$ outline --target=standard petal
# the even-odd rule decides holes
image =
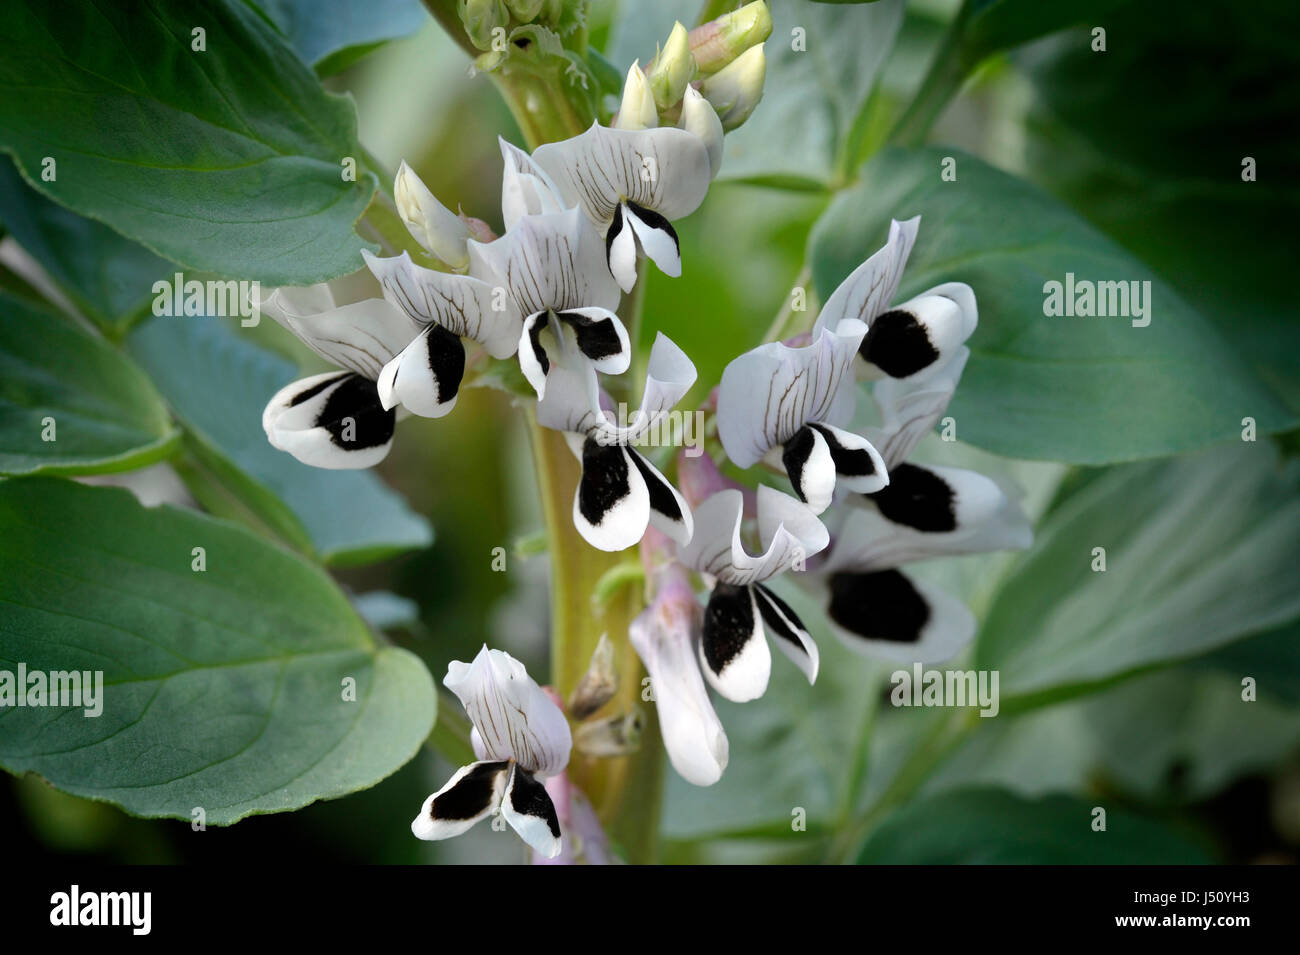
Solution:
[[[502,197],[501,201],[504,226],[508,232],[524,215],[537,215],[561,212],[572,204],[565,202],[558,189],[547,174],[526,153],[499,137],[499,143],[503,158]]]
[[[942,370],[919,381],[902,381],[890,378],[881,378],[873,385],[873,396],[881,412],[882,427],[865,429],[866,436],[879,451],[887,467],[891,468],[906,459],[924,436],[929,433],[944,415],[970,354],[969,349],[962,347]]]
[[[542,311],[597,307],[611,310],[617,308],[622,294],[607,265],[603,239],[583,217],[580,210],[573,208],[563,212],[522,216],[505,235],[489,243],[469,242],[470,275],[506,290],[517,306],[520,316]]]
[[[814,337],[822,328],[834,328],[846,318],[856,319],[868,325],[875,316],[886,310],[897,291],[909,255],[914,244],[920,220],[918,216],[905,221],[892,220],[886,244],[858,267],[840,284],[823,306],[813,329]]]
[[[757,607],[762,618],[767,636],[772,639],[778,649],[802,670],[811,684],[815,683],[819,667],[819,652],[816,644],[800,619],[788,605],[769,589],[761,585],[754,585],[753,589]]]
[[[759,697],[765,692],[770,676],[771,656],[753,591],[749,586],[736,586],[719,582],[712,591],[704,613],[699,653],[699,658],[709,683],[724,697],[735,702],[745,702]]]
[[[785,444],[808,422],[827,422],[838,426],[852,412],[853,382],[852,363],[867,326],[855,320],[846,320],[834,329],[823,329],[811,344],[795,349],[779,342],[762,345],[734,359],[724,370],[718,393],[717,425],[719,437],[729,458],[741,469],[757,463],[771,448]]]
[[[670,565],[650,606],[633,620],[629,628],[629,638],[649,674],[664,744],[674,768],[686,781],[699,786],[709,786],[719,781],[728,761],[728,740],[711,702],[697,659],[696,645],[701,621],[701,610],[680,566]]]
[[[395,428],[395,412],[383,408],[374,382],[353,372],[329,372],[293,382],[275,394],[263,412],[263,427],[271,444],[309,465],[327,469],[351,469],[371,467],[383,460],[391,446]]]
[[[444,416],[454,408],[465,368],[465,350],[460,338],[440,325],[431,323],[407,348],[384,367],[376,384],[382,406],[388,409],[400,404],[416,415],[433,418]]]
[[[394,185],[394,199],[399,215],[411,234],[420,245],[441,261],[454,268],[464,268],[468,262],[466,244],[469,234],[466,224],[438,200],[405,161],[401,161]]]
[[[739,490],[727,490],[716,493],[694,510],[694,533],[688,545],[679,549],[678,558],[685,565],[731,584],[744,585],[765,580],[802,562],[828,545],[829,537],[826,528],[810,508],[793,497],[761,484],[757,493],[757,508],[760,542],[765,549],[760,556],[751,556],[744,549],[740,535],[743,516],[743,496]]]
[[[972,640],[975,628],[974,617],[961,602],[928,583],[914,580],[895,569],[872,572],[837,572],[828,577],[829,600],[828,616],[836,632],[849,647],[871,656],[901,663],[939,663],[950,659]]]
[[[566,140],[541,146],[533,153],[533,160],[547,172],[568,198],[578,202],[590,221],[604,232],[620,202],[630,201],[672,220],[691,214],[702,202],[710,181],[710,165],[707,147],[699,137],[682,129],[668,127],[640,130],[613,129],[594,124],[586,132]]]
[[[649,523],[680,545],[688,543],[693,533],[693,516],[685,499],[654,465],[636,450],[627,448],[627,455],[639,472],[647,488],[650,508]]]
[[[545,858],[553,858],[559,855],[562,845],[560,825],[554,805],[543,783],[526,770],[517,765],[512,770],[501,804],[501,811],[504,818],[528,845]]]
[[[374,381],[382,367],[420,333],[421,325],[385,300],[376,298],[322,311],[313,310],[318,306],[332,301],[327,290],[322,294],[317,286],[310,290],[279,288],[260,304],[262,311],[284,326],[319,355],[336,365],[356,372]]]
[[[411,826],[414,836],[426,840],[440,840],[460,835],[495,812],[501,804],[511,766],[508,761],[475,762],[458,770],[443,788],[428,797]]]
[[[406,251],[397,257],[379,258],[364,250],[362,254],[370,270],[380,284],[386,300],[421,325],[436,323],[459,337],[466,337],[481,343],[493,358],[503,359],[514,354],[520,336],[521,317],[515,304],[507,295],[496,293],[493,286],[476,278],[432,270],[413,263]]]
[[[461,701],[480,736],[484,756],[499,760],[512,758],[527,770],[547,776],[561,772],[568,762],[572,741],[568,723],[560,709],[529,676],[524,666],[507,653],[484,646],[471,664],[452,660],[443,682]]]
[[[975,297],[970,287],[962,283],[947,283],[888,310],[872,319],[859,350],[862,359],[891,378],[921,380],[943,369],[955,356],[977,324]]]
[[[649,490],[639,468],[632,463],[629,449],[616,445],[603,445],[592,438],[585,438],[582,447],[582,474],[574,497],[573,520],[579,532],[592,546],[605,551],[620,551],[640,542],[649,524],[651,509]]]

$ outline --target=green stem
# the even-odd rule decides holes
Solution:
[[[952,97],[958,92],[974,65],[958,52],[971,14],[971,2],[967,0],[949,26],[917,94],[899,119],[889,137],[889,142],[896,145],[915,147],[923,144],[931,127]]]

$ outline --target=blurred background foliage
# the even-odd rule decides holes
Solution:
[[[1017,713],[1014,706],[952,742],[950,711],[894,709],[875,691],[891,668],[863,662],[813,627],[824,655],[821,680],[810,689],[791,668],[775,666],[768,696],[742,707],[719,702],[732,760],[720,785],[698,790],[670,774],[663,828],[666,862],[851,860],[865,831],[855,820],[890,792],[906,756],[935,746],[937,768],[891,818],[884,812],[861,855],[862,861],[1296,861],[1300,834],[1300,620],[1261,620],[1249,636],[1220,647],[1215,630],[1189,659],[1156,669],[1138,657],[1097,677],[1102,691]],[[1040,185],[1149,265],[1214,324],[1292,412],[1300,411],[1293,231],[1300,205],[1300,86],[1294,5],[1158,2],[1103,3],[1108,52],[1092,53],[1085,25],[991,56],[938,116],[929,138]],[[686,273],[676,280],[650,270],[644,344],[659,329],[684,346],[709,384],[736,353],[756,343],[801,275],[810,229],[911,103],[960,4],[943,0],[879,5],[879,28],[898,35],[880,64],[851,63],[858,35],[803,76],[804,61],[787,55],[789,25],[811,15],[833,24],[838,10],[775,0],[766,102],[729,146],[737,156],[698,213],[678,224]],[[515,654],[537,673],[546,673],[546,557],[520,545],[541,529],[523,425],[508,393],[471,388],[452,417],[409,420],[378,476],[398,497],[368,485],[355,488],[397,553],[368,553],[349,530],[349,550],[331,544],[339,528],[269,503],[257,519],[318,553],[373,625],[419,655],[436,677],[485,642]],[[1167,591],[1127,593],[1057,566],[1072,526],[1134,528],[1128,545],[1152,572],[1185,553],[1209,563],[1246,538],[1248,552],[1287,553],[1255,532],[1268,518],[1239,501],[1209,541],[1176,530],[1216,516],[1216,486],[1168,513],[1144,491],[1170,479],[1163,463],[1088,469],[1005,459],[962,445],[941,457],[1019,481],[1040,521],[1034,553],[953,559],[925,570],[964,596],[987,627],[979,645],[1018,645],[1074,625],[1119,631],[1152,605],[1187,611],[1180,588],[1199,579],[1194,562],[1178,567]],[[500,230],[498,135],[522,142],[501,96],[414,0],[362,4],[342,29],[361,47],[343,51],[313,30],[310,5],[269,0],[261,5],[332,88],[355,98],[362,142],[386,171],[405,158],[436,194]],[[232,862],[254,857],[310,862],[520,861],[519,842],[485,826],[449,843],[426,844],[409,837],[410,817],[454,768],[427,750],[391,778],[352,796],[197,834],[184,822],[132,819],[113,807],[62,794],[34,777],[0,779],[0,814],[11,821],[7,845],[26,852],[114,862]],[[173,331],[148,318],[130,333],[126,345],[192,430],[180,467],[190,469],[187,492],[159,465],[133,484],[167,498],[190,493],[221,514],[223,460],[258,475],[259,456],[283,454],[252,444],[262,403],[289,366],[319,368],[280,328],[264,323],[256,345],[167,341]],[[692,20],[698,4],[596,0],[590,37],[619,68],[649,56],[676,16]],[[183,395],[188,374],[235,376],[253,424],[232,431]],[[1114,843],[1094,853],[1060,821],[1101,802],[1113,809]],[[21,240],[20,183],[8,167],[0,175],[7,230]],[[150,272],[160,263],[134,245],[112,253],[107,270]],[[114,321],[141,303],[104,302],[120,279],[76,302]],[[836,109],[814,117],[795,80],[829,87]],[[1034,605],[1034,593],[1064,593],[1084,588],[1069,615]],[[1161,627],[1198,625],[1177,616],[1123,632],[1134,640],[1159,640]],[[217,368],[170,370],[166,357],[181,346]],[[834,160],[820,165],[797,151],[818,136],[832,140]],[[1260,155],[1260,182],[1244,186],[1237,175],[1242,155]],[[1185,473],[1226,470],[1214,456],[1178,459]],[[1277,512],[1295,509],[1293,481],[1271,491]],[[1259,702],[1239,702],[1243,675],[1259,680]],[[1264,569],[1300,590],[1295,563]],[[495,546],[507,549],[508,572],[490,571]],[[791,830],[792,807],[807,810],[807,832]],[[786,158],[775,167],[760,154],[774,145]]]

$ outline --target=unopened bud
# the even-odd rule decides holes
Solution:
[[[701,92],[717,111],[725,131],[731,131],[744,123],[762,98],[766,68],[765,56],[761,45],[751,48],[723,70],[704,80],[700,88]]]
[[[634,62],[627,74],[619,111],[613,124],[614,128],[629,130],[638,130],[658,126],[658,112],[646,78],[639,66],[639,62]]]
[[[510,14],[503,0],[459,0],[459,11],[462,22],[471,41],[480,50],[488,51],[492,49],[494,29],[506,29],[510,21]]]
[[[441,261],[454,268],[463,268],[468,264],[467,239],[469,235],[467,224],[441,204],[409,166],[403,160],[394,183],[394,200],[400,217],[418,243]]]
[[[458,217],[465,226],[468,232],[468,237],[484,244],[494,241],[498,236],[484,220],[468,216],[461,211]]]
[[[506,6],[516,19],[523,23],[528,23],[537,18],[547,0],[505,0]]]
[[[740,9],[704,24],[690,31],[689,38],[691,50],[701,75],[708,75],[719,71],[734,61],[749,49],[764,42],[772,31],[771,14],[764,0],[756,0]]]
[[[602,635],[593,654],[588,668],[571,695],[567,709],[571,717],[576,720],[585,720],[597,711],[614,696],[618,688],[618,674],[614,664],[614,648],[606,635]]]
[[[635,708],[625,713],[582,724],[573,731],[573,745],[583,755],[600,758],[610,758],[626,755],[639,749],[644,723],[640,710]]]
[[[689,36],[682,23],[676,22],[663,48],[648,67],[647,75],[653,97],[659,109],[664,110],[680,102],[695,73],[695,62],[690,50]]]
[[[722,161],[724,132],[722,123],[712,105],[696,90],[689,86],[685,89],[679,126],[700,138],[704,143],[708,151],[711,177],[716,177]]]

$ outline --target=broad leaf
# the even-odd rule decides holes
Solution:
[[[174,318],[159,317],[138,325],[128,340],[128,349],[155,381],[186,428],[190,446],[212,482],[190,483],[193,491],[211,510],[231,516],[244,516],[222,503],[224,494],[234,493],[238,505],[251,508],[254,514],[293,545],[331,564],[354,564],[429,545],[433,537],[429,524],[373,473],[362,471],[330,471],[307,466],[269,444],[261,424],[262,409],[276,391],[301,375],[292,363],[252,343],[219,319],[196,317]],[[186,472],[187,478],[204,476]]]
[[[1093,831],[1095,802],[1056,796],[1030,801],[998,789],[964,789],[911,803],[889,817],[864,846],[857,861],[862,864],[1200,864],[1211,861],[1197,845],[1157,823],[1105,804],[1105,831]]]
[[[229,824],[251,814],[288,810],[372,786],[415,755],[434,722],[435,696],[431,676],[415,656],[401,649],[379,647],[341,593],[319,569],[243,530],[187,510],[143,507],[125,490],[87,487],[54,479],[16,479],[0,483],[0,651],[0,667],[10,672],[102,671],[102,712],[93,718],[74,706],[13,707],[0,711],[0,765],[14,773],[35,772],[66,792],[114,803],[132,814],[188,819],[201,807],[209,824]]]
[[[0,223],[61,289],[81,312],[111,334],[119,334],[146,310],[153,299],[153,281],[172,270],[169,263],[98,222],[77,215],[45,197],[24,182],[9,157],[0,155]]]
[[[942,282],[963,281],[973,286],[979,302],[980,323],[970,343],[973,354],[951,407],[962,439],[1006,456],[1097,464],[1179,453],[1239,437],[1245,417],[1253,418],[1261,434],[1291,426],[1294,417],[1258,380],[1223,336],[1146,266],[1046,194],[955,149],[883,152],[864,168],[860,184],[837,197],[813,232],[811,252],[817,290],[823,301],[852,269],[884,243],[890,218],[923,217],[897,301]],[[1069,277],[1088,282],[1150,282],[1145,325],[1130,301],[1132,316],[1076,317],[1046,315],[1049,282],[1068,283]],[[941,179],[945,157],[955,160],[956,182]]]
[[[83,474],[129,470],[160,459],[174,450],[178,437],[163,401],[143,373],[125,356],[72,319],[0,292],[0,437],[0,474],[62,473]]]
[[[10,6],[0,44],[0,148],[13,153],[26,179],[46,195],[81,214],[97,219],[184,267],[273,284],[305,285],[357,269],[363,244],[351,229],[375,190],[374,176],[357,170],[354,182],[344,178],[362,159],[351,101],[323,91],[316,77],[256,11],[238,0],[145,0],[132,4],[97,4],[89,0],[52,4],[25,0]]]
[[[430,19],[419,0],[282,0],[256,0],[257,4],[289,40],[305,62],[314,66],[318,75],[325,76],[338,72],[386,41],[405,36],[413,32]]]
[[[1117,467],[1084,484],[1037,528],[1036,544],[998,594],[980,633],[975,662],[982,669],[999,669],[1003,710],[1069,696],[1137,671],[1193,657],[1241,638],[1276,628],[1300,615],[1300,594],[1294,573],[1300,558],[1300,461],[1283,462],[1269,443],[1238,443],[1186,458]]]

